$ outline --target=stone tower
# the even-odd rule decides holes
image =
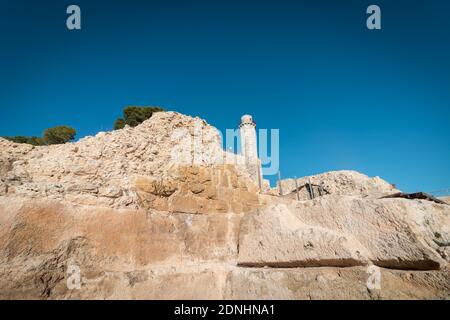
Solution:
[[[256,125],[251,115],[243,115],[241,118],[240,128],[241,150],[242,155],[245,160],[245,165],[248,171],[253,179],[257,185],[261,188],[262,182],[262,172],[260,160],[258,158],[257,144],[256,129]]]

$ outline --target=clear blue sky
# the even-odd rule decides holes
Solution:
[[[64,124],[76,127],[79,137],[109,129],[125,105],[161,105],[167,109],[201,117],[220,129],[235,127],[242,113],[252,113],[260,128],[279,128],[281,141],[281,170],[283,177],[308,175],[332,170],[355,169],[371,176],[378,175],[408,191],[429,191],[450,186],[450,1],[323,1],[242,0],[140,1],[61,1],[10,1],[0,0],[0,135],[40,135],[46,127]],[[82,31],[68,31],[65,26],[66,7],[77,3],[82,9]],[[370,31],[365,27],[366,7],[377,3],[382,9],[382,31]]]

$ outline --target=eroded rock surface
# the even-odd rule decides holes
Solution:
[[[218,131],[203,120],[171,112],[161,112],[137,127],[102,133],[63,145],[40,147],[12,143],[0,138],[0,298],[7,299],[444,299],[450,298],[449,262],[450,258],[450,206],[421,200],[379,199],[382,195],[398,192],[393,186],[379,178],[370,178],[354,171],[339,171],[298,179],[298,187],[310,183],[324,192],[312,200],[304,187],[298,201],[293,179],[282,181],[282,187],[287,196],[279,196],[276,190],[259,189],[246,171],[241,157],[223,151]],[[368,284],[372,268],[378,268],[382,285],[374,288]],[[79,287],[73,288],[77,273],[80,280]]]
[[[55,297],[59,295],[53,290],[58,286],[66,287],[67,269],[69,265],[77,265],[83,273],[96,274],[107,272],[131,273],[149,269],[150,266],[164,268],[168,273],[174,267],[233,261],[237,255],[237,241],[240,219],[240,215],[232,214],[211,215],[169,214],[140,210],[99,208],[64,205],[57,201],[39,200],[28,200],[20,198],[8,199],[0,198],[0,279],[1,297],[18,297],[23,292],[36,297]]]
[[[305,177],[297,179],[297,185],[294,179],[289,179],[281,180],[281,189],[283,194],[297,200],[296,188],[300,189],[298,195],[301,200],[307,200],[312,199],[308,185],[311,184],[313,197],[323,194],[342,195],[354,195],[362,197],[368,197],[377,198],[386,195],[398,192],[395,187],[379,177],[375,177],[371,178],[358,172],[349,170],[344,170],[340,171],[332,171],[321,174]],[[279,193],[279,185],[278,188],[271,191],[274,193]]]
[[[119,208],[138,208],[138,198],[134,189],[136,176],[147,176],[155,178],[162,178],[173,165],[193,165],[206,167],[230,163],[242,174],[247,174],[241,167],[242,160],[239,156],[223,151],[219,132],[203,120],[172,112],[157,112],[151,118],[135,128],[127,127],[117,131],[99,133],[94,137],[86,137],[74,143],[39,147],[35,147],[24,144],[16,144],[0,138],[0,171],[1,177],[0,194],[14,195],[37,198],[47,197],[85,205],[102,205]]]
[[[178,212],[197,214],[228,213],[233,213],[250,212],[260,206],[259,192],[258,188],[248,176],[241,173],[232,165],[221,165],[212,167],[190,166],[175,166],[169,169],[167,175],[163,178],[137,177],[135,181],[136,190],[142,207],[161,211]]]
[[[288,225],[291,231],[305,226],[294,215],[280,216],[281,212],[272,217],[266,215],[267,220],[288,219],[274,224],[268,239],[272,239],[274,243],[272,247],[266,242],[263,247],[253,248],[255,252],[266,252],[262,257],[260,266],[266,265],[266,256],[275,261],[274,268],[259,268],[237,265],[243,253],[252,258],[251,252],[238,243],[240,237],[250,235],[246,229],[251,214],[216,214],[208,215],[163,213],[143,210],[98,208],[83,206],[63,205],[57,201],[1,198],[0,203],[0,297],[4,299],[30,298],[51,299],[89,298],[94,299],[287,299],[398,299],[448,298],[450,291],[449,273],[446,265],[439,270],[416,271],[412,270],[397,270],[381,268],[381,289],[369,290],[366,283],[369,277],[366,267],[353,262],[359,261],[354,248],[344,241],[339,244],[326,243],[330,232],[321,227],[317,238],[308,233],[295,232],[287,236],[278,227]],[[83,280],[80,289],[69,289],[70,266],[78,266]],[[253,237],[258,240],[258,230],[269,231],[261,220],[255,220]],[[295,263],[277,263],[295,255]],[[287,243],[283,244],[274,235],[280,236],[280,231]],[[365,248],[360,246],[360,253],[369,255]],[[311,254],[305,250],[324,249]]]
[[[367,281],[370,275],[365,267],[334,268],[326,267],[312,268],[291,268],[276,269],[252,268],[246,269],[242,268],[234,269],[228,274],[226,292],[226,297],[233,299],[297,299],[308,300],[331,299],[345,300],[362,299],[372,300],[385,299],[448,299],[450,292],[450,270],[432,271],[403,271],[380,268],[380,287],[369,289],[367,285]]]
[[[428,270],[439,269],[444,262],[439,250],[443,246],[448,246],[447,240],[450,234],[450,208],[445,205],[440,205],[430,202],[418,204],[401,199],[385,199],[381,200],[365,199],[348,196],[324,196],[308,202],[296,202],[291,205],[279,204],[266,207],[245,216],[242,223],[239,245],[239,263],[248,266],[270,266],[274,267],[291,266],[309,267],[326,266],[349,266],[373,264],[387,268]],[[442,239],[441,247],[438,240]]]

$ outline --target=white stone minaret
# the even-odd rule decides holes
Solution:
[[[262,182],[262,175],[261,164],[258,158],[257,144],[256,129],[256,125],[253,120],[251,115],[243,115],[241,118],[240,128],[241,150],[242,155],[245,160],[245,165],[248,171],[253,179],[257,185],[261,188]]]

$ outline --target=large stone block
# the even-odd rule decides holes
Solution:
[[[348,266],[363,265],[369,262],[379,266],[400,269],[439,269],[443,261],[436,249],[427,244],[426,236],[418,232],[411,219],[406,216],[407,211],[400,200],[364,200],[351,197],[327,196],[314,201],[302,202],[295,202],[291,205],[281,204],[272,205],[244,217],[239,242],[239,263],[243,265],[256,266]],[[416,211],[416,214],[422,214],[435,208],[435,204],[429,204],[424,211]],[[442,209],[450,214],[449,208],[437,205],[439,209],[434,211],[437,215]]]
[[[135,187],[140,203],[140,207],[158,210],[167,210],[173,212],[182,212],[194,214],[223,213],[232,212],[236,213],[249,212],[260,206],[259,195],[259,191],[250,178],[240,175],[234,166],[226,165],[222,165],[207,168],[197,167],[173,166],[170,170],[170,174],[160,180],[150,177],[137,177],[135,181]],[[230,176],[247,186],[244,190],[235,187],[236,184],[230,183]]]
[[[357,240],[348,235],[315,225],[308,225],[301,221],[298,216],[284,205],[277,205],[264,209],[258,210],[258,212],[247,214],[243,220],[239,240],[239,253],[238,264],[243,266],[260,267],[266,266],[273,267],[308,267],[331,266],[339,267],[363,265],[367,264],[370,254]]]
[[[333,300],[368,300],[391,299],[448,299],[450,295],[450,275],[449,270],[435,271],[402,271],[379,268],[379,283],[375,286],[368,286],[368,282],[371,275],[366,267],[358,267],[336,268],[322,267],[320,268],[291,268],[287,269],[237,268],[232,270],[228,275],[225,295],[226,299],[241,299],[248,300],[261,299],[265,300],[270,299]]]

